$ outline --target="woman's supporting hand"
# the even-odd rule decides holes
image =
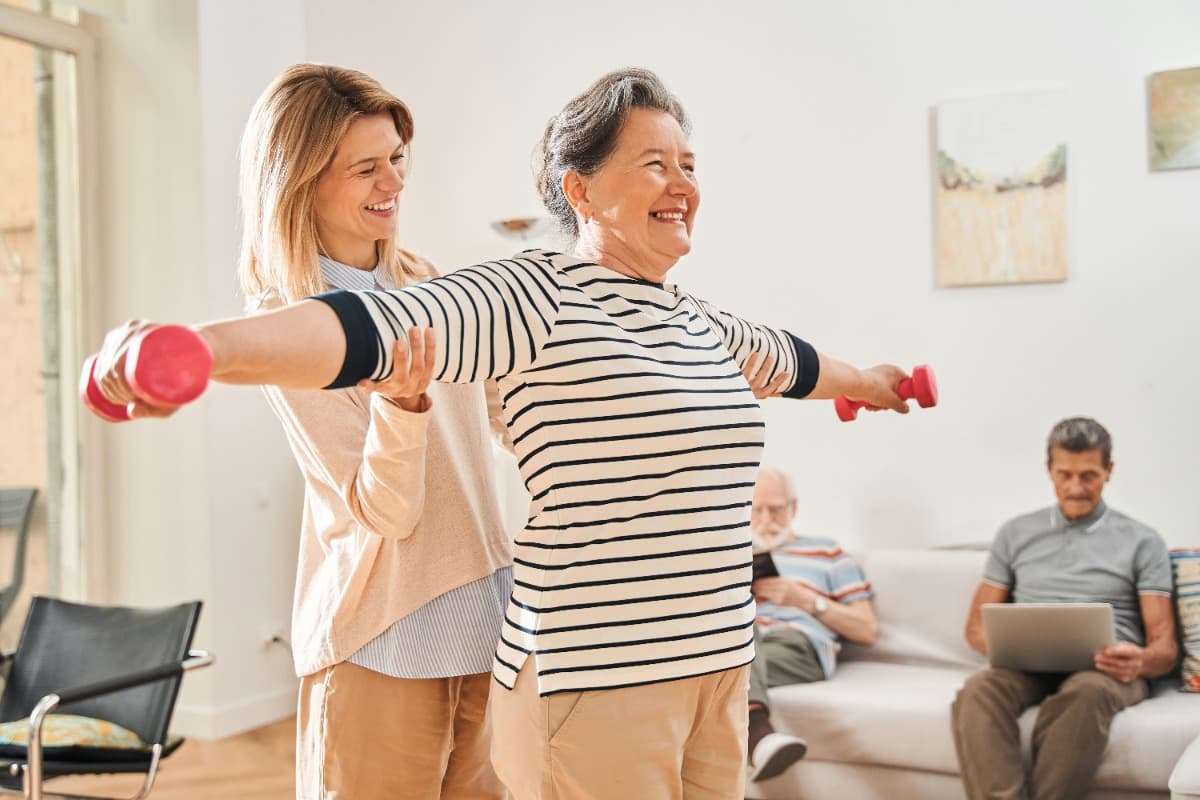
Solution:
[[[780,389],[790,377],[790,373],[782,371],[772,380],[768,381],[776,360],[774,355],[767,355],[759,365],[759,355],[755,353],[750,355],[742,369],[742,373],[754,394],[760,400],[781,395]]]
[[[387,380],[377,382],[365,380],[359,382],[358,386],[382,394],[404,410],[416,413],[427,411],[431,406],[431,401],[426,393],[432,379],[436,349],[435,331],[431,328],[414,327],[409,329],[407,338],[397,338],[394,347],[392,375]]]

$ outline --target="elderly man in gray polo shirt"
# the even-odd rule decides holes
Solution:
[[[1015,518],[998,531],[968,618],[966,637],[973,648],[986,655],[981,614],[983,604],[1006,602],[1109,602],[1114,608],[1117,643],[1095,657],[1095,669],[1071,674],[1036,674],[985,668],[968,679],[952,706],[952,727],[965,791],[969,800],[987,798],[1061,800],[1084,797],[1103,757],[1112,718],[1121,710],[1146,698],[1149,680],[1172,670],[1177,654],[1171,598],[1172,585],[1167,545],[1154,530],[1105,505],[1101,494],[1112,473],[1111,436],[1097,421],[1085,418],[1071,418],[1056,424],[1048,439],[1047,464],[1058,500],[1057,505]],[[1017,720],[1024,709],[1041,703],[1033,735],[1032,772],[1027,776],[1022,764]]]

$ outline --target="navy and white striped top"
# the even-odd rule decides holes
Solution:
[[[775,370],[791,373],[785,396],[804,397],[818,380],[818,357],[812,347],[788,333],[743,321],[675,288],[626,277],[605,267],[548,251],[531,251],[391,292],[332,292],[319,297],[336,311],[347,334],[347,358],[332,388],[390,376],[393,341],[414,325],[434,327],[438,344],[437,380],[459,382],[497,378],[522,477],[532,499],[528,524],[515,543],[514,586],[494,664],[494,678],[510,689],[527,656],[534,653],[540,693],[610,688],[678,679],[742,666],[753,659],[754,602],[751,597],[750,499],[765,435],[761,410],[739,369],[752,354],[776,356]]]

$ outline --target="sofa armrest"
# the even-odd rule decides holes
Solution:
[[[1185,800],[1200,799],[1200,735],[1188,747],[1178,761],[1169,780],[1169,785],[1172,800]]]

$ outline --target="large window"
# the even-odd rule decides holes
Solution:
[[[24,557],[23,589],[0,621],[0,646],[10,646],[18,635],[31,592],[73,597],[82,593],[79,420],[75,389],[80,324],[79,259],[82,226],[79,156],[78,56],[90,57],[90,39],[70,23],[51,18],[35,0],[0,0],[0,102],[6,113],[0,115],[0,342],[0,367],[0,489],[30,487],[38,490]],[[18,573],[15,530],[0,529],[0,590]]]

